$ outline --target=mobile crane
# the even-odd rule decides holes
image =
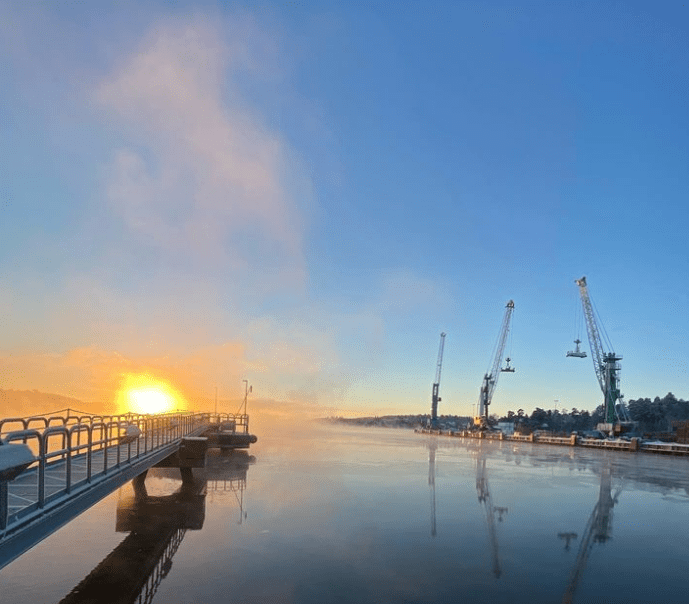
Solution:
[[[440,336],[440,342],[437,362],[435,380],[432,389],[432,402],[430,424],[430,428],[434,429],[438,429],[438,417],[437,415],[438,403],[442,400],[439,395],[439,390],[443,358],[444,344],[446,333],[442,332]]]
[[[500,332],[493,356],[493,360],[489,369],[484,376],[482,385],[480,391],[478,409],[477,415],[474,419],[474,427],[484,431],[488,426],[488,410],[497,385],[498,379],[501,372],[514,372],[515,370],[510,364],[511,359],[506,357],[506,367],[501,367],[512,315],[515,306],[513,300],[509,300],[507,304]]]
[[[575,280],[580,293],[594,368],[599,384],[604,396],[604,423],[599,425],[599,430],[610,433],[621,432],[623,427],[632,425],[630,418],[619,389],[619,372],[621,368],[619,362],[623,358],[614,352],[605,352],[601,338],[601,330],[606,337],[606,344],[611,351],[612,346],[604,330],[599,327],[588,290],[587,282],[585,276],[580,279]],[[567,353],[570,356],[583,358],[586,354],[579,351],[578,342],[576,351]]]

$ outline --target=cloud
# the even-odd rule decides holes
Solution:
[[[244,99],[238,81],[245,72],[255,72],[264,54],[273,48],[267,41],[261,55],[251,37],[257,30],[230,29],[233,40],[224,38],[218,25],[200,17],[189,20],[169,20],[157,23],[145,37],[140,50],[130,55],[99,84],[94,96],[113,121],[111,125],[126,134],[130,143],[116,150],[107,171],[106,196],[128,230],[137,235],[142,243],[172,255],[183,253],[204,260],[212,259],[214,265],[288,274],[290,280],[302,283],[305,276],[303,250],[305,223],[298,196],[307,194],[308,184],[295,188],[295,179],[287,175],[296,167],[290,159],[293,152],[281,136],[268,130],[259,116]]]

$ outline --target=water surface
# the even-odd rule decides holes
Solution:
[[[423,436],[400,430],[315,427],[309,431],[264,433],[249,454],[211,455],[206,472],[196,472],[195,483],[184,486],[175,470],[153,470],[145,481],[145,494],[125,485],[0,572],[0,602],[38,603],[112,601],[173,603],[268,602],[444,602],[462,600],[496,602],[686,602],[689,543],[685,535],[689,524],[689,459],[505,442],[497,443]],[[114,597],[117,585],[138,593]]]

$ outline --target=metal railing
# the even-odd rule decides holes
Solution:
[[[126,465],[139,461],[218,420],[210,414],[175,413],[160,415],[127,414],[114,416],[73,416],[10,418],[0,420],[0,457],[3,447],[18,442],[28,445],[37,458],[14,480],[5,483],[0,491],[0,540],[13,523],[47,506],[58,499],[68,496],[76,490],[81,490]],[[12,427],[21,429],[8,430]]]
[[[218,424],[227,426],[228,425],[232,426],[234,431],[238,433],[245,434],[249,434],[249,416],[246,414],[218,413],[211,414],[208,414],[210,423]]]

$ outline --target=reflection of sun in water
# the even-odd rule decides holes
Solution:
[[[151,414],[168,412],[185,407],[185,402],[183,397],[168,384],[147,374],[126,374],[117,396],[117,405],[120,412],[129,412]]]

